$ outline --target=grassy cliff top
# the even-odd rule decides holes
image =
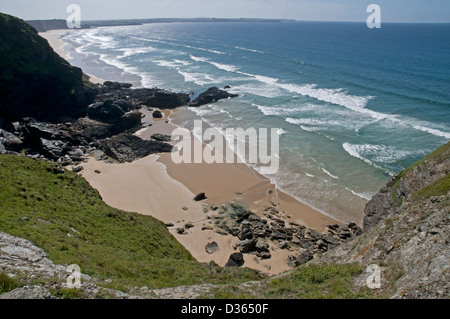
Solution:
[[[105,204],[96,190],[92,188],[85,179],[72,172],[64,171],[54,164],[18,156],[2,155],[0,161],[0,231],[27,239],[44,250],[55,264],[79,264],[82,272],[101,280],[112,279],[108,287],[125,290],[127,286],[145,286],[152,288],[208,283],[237,283],[261,278],[257,272],[245,268],[239,269],[222,268],[212,264],[200,264],[191,255],[169,232],[163,223],[151,217],[127,212],[112,208]]]

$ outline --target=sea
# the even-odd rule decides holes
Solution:
[[[278,188],[327,215],[344,222],[354,221],[362,222],[364,205],[394,175],[450,140],[450,24],[382,24],[381,29],[370,29],[363,23],[289,21],[281,22],[154,23],[137,26],[103,27],[70,32],[62,38],[68,44],[63,48],[71,53],[71,64],[82,67],[85,72],[109,80],[133,83],[134,87],[162,88],[180,92],[193,93],[193,97],[215,85],[240,96],[197,108],[182,107],[171,122],[181,127],[192,128],[194,119],[199,119],[222,132],[227,128],[276,128],[279,138],[279,172],[267,176]],[[249,164],[258,170],[258,165]]]

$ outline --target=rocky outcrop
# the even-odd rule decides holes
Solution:
[[[58,298],[58,292],[67,288],[67,279],[70,273],[67,271],[67,267],[62,265],[56,265],[50,260],[45,252],[29,241],[21,238],[12,236],[0,231],[0,270],[10,276],[19,276],[23,282],[38,282],[43,283],[38,286],[30,285],[26,285],[0,295],[0,299],[53,299]],[[94,279],[89,276],[84,274],[80,274],[81,286],[79,290],[80,298],[98,298],[100,296],[117,299],[128,298],[137,298],[137,297],[117,291],[100,287],[96,284]]]
[[[163,109],[171,109],[182,106],[187,105],[190,100],[189,94],[183,93],[179,93],[157,88],[152,88],[132,89],[130,84],[114,82],[103,82],[105,83],[97,88],[98,93],[95,97],[96,101],[113,100],[111,101],[125,100],[134,108],[139,108],[144,105],[149,107],[153,107]]]
[[[365,223],[365,230],[362,235],[344,243],[336,249],[326,253],[312,262],[320,263],[357,263],[366,267],[372,264],[380,266],[381,287],[377,289],[377,293],[400,298],[448,298],[450,294],[450,270],[449,266],[450,252],[448,243],[450,236],[450,166],[450,144],[449,142],[417,163],[401,172],[382,189],[372,200],[371,207],[378,207],[375,215],[371,215],[369,227]],[[390,205],[385,205],[381,203],[379,198],[388,198],[387,194],[392,195],[391,199],[395,204],[395,211],[389,211]],[[364,279],[359,285],[366,284]],[[376,220],[374,216],[381,217]],[[374,202],[380,203],[376,206]]]
[[[81,69],[72,66],[53,51],[46,40],[39,36],[36,30],[22,20],[5,14],[0,14],[0,117],[10,123],[25,117],[33,117],[40,120],[51,121],[63,121],[86,115],[88,106],[93,100],[95,93],[95,87],[88,82]]]
[[[413,193],[430,185],[441,178],[447,175],[450,170],[450,143],[448,143],[415,164],[395,176],[370,200],[366,206],[363,227],[365,231],[376,225],[379,221],[396,212],[404,201],[408,199]]]
[[[218,233],[229,234],[240,239],[233,247],[241,253],[256,255],[259,259],[268,259],[272,257],[271,251],[275,248],[292,251],[288,263],[291,267],[296,267],[316,257],[329,250],[334,249],[347,240],[359,236],[363,230],[354,223],[346,225],[340,225],[336,224],[327,226],[327,232],[323,234],[298,224],[288,222],[282,214],[274,207],[267,207],[264,213],[264,217],[260,217],[251,211],[235,203],[230,203],[226,205],[221,205],[217,210],[217,216],[214,217]]]
[[[120,162],[131,162],[135,160],[149,155],[155,153],[171,152],[173,146],[166,143],[154,140],[144,140],[136,136],[129,133],[122,133],[99,142],[99,147],[103,150],[105,154]]]
[[[231,94],[223,90],[221,90],[216,87],[211,87],[213,88],[210,88],[206,91],[202,93],[195,99],[189,103],[189,106],[196,107],[207,104],[216,102],[223,99],[233,98],[238,96],[239,95]]]

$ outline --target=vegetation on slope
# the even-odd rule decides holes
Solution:
[[[0,231],[27,239],[44,250],[55,264],[78,264],[83,272],[101,280],[111,279],[107,287],[123,290],[130,286],[145,286],[152,288],[209,283],[217,284],[241,282],[260,279],[260,274],[250,269],[222,268],[214,264],[200,264],[190,254],[168,231],[163,223],[151,217],[122,211],[110,207],[105,204],[96,190],[89,185],[85,179],[72,172],[64,171],[55,164],[19,156],[2,155],[0,161]]]
[[[417,168],[419,172],[430,162],[441,163],[448,159],[450,155],[450,141],[437,149],[414,164],[398,173],[393,184],[390,188],[391,197],[394,202],[398,207],[402,205],[403,201],[398,195],[397,191],[401,180],[403,178],[410,172]],[[442,179],[440,186],[440,191],[432,196],[444,195],[450,190],[449,181],[449,174]],[[420,190],[423,195],[428,195],[432,194],[436,187],[439,183],[433,186],[429,184],[428,191]]]
[[[226,286],[218,289],[213,293],[212,297],[222,299],[242,298],[273,299],[337,299],[376,298],[376,294],[366,287],[359,287],[355,286],[354,281],[364,272],[365,268],[357,264],[308,264],[297,268],[289,274],[278,278],[262,281],[256,285],[250,286]]]

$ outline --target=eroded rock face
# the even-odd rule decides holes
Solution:
[[[123,133],[118,135],[117,135],[99,142],[101,148],[105,154],[121,162],[131,162],[137,159],[156,153],[170,152],[172,150],[173,146],[164,142],[153,140],[144,140],[136,136],[129,133]]]
[[[431,154],[420,162],[407,169],[391,179],[367,204],[365,210],[365,215],[363,225],[364,231],[375,225],[381,220],[398,211],[400,205],[415,192],[428,186],[447,175],[450,170],[450,148],[447,144]]]
[[[65,267],[54,265],[52,261],[50,261],[46,253],[29,241],[21,238],[15,237],[0,231],[0,270],[10,273],[25,272],[32,277],[57,277],[65,274]]]

